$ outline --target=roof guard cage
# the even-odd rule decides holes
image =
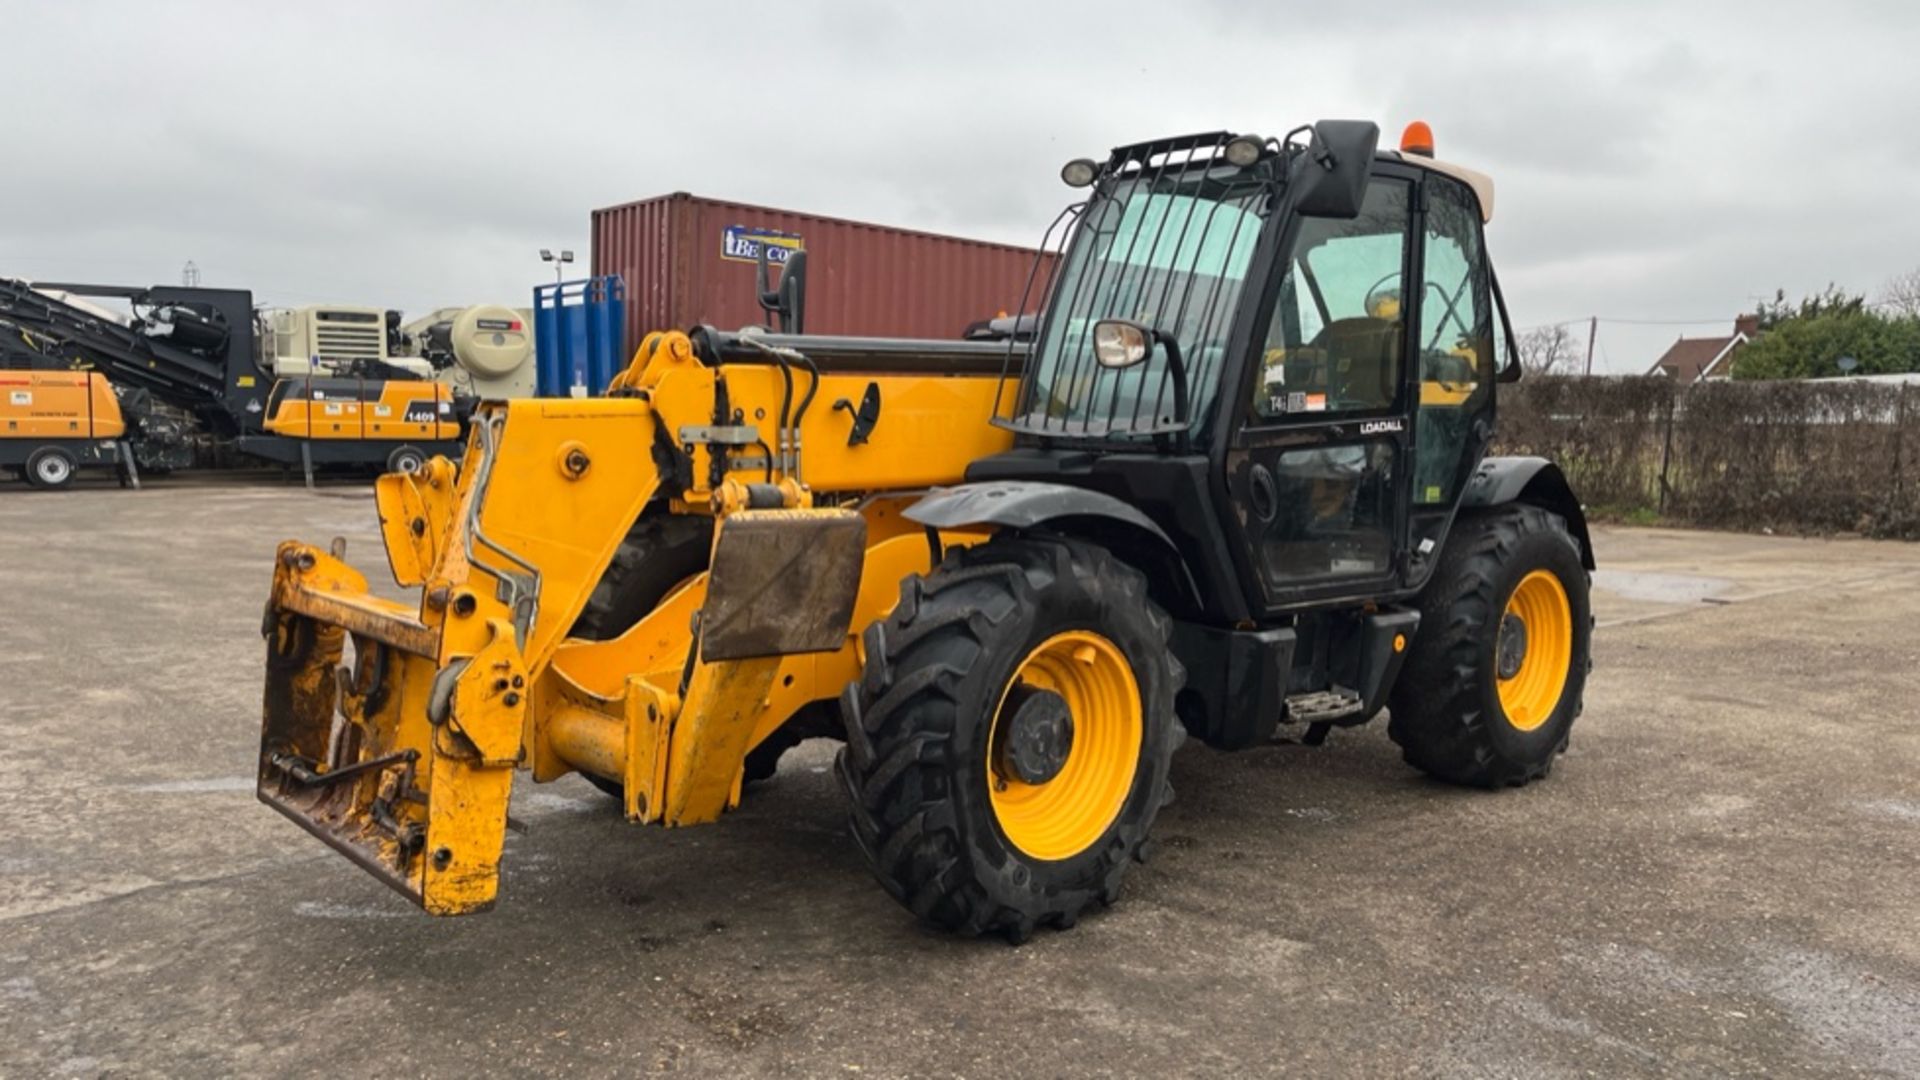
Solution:
[[[1043,238],[1018,311],[1040,313],[1024,348],[1009,340],[994,412],[996,425],[1035,436],[1089,441],[1183,438],[1212,395],[1208,388],[1219,379],[1228,327],[1267,207],[1284,174],[1269,152],[1252,168],[1229,166],[1222,153],[1234,134],[1215,132],[1154,140],[1115,148],[1098,171],[1088,198],[1061,211]],[[1118,371],[1098,365],[1092,346],[1092,325],[1107,318],[1138,322],[1173,340],[1176,357],[1163,345],[1143,363]],[[1182,416],[1177,406],[1182,397],[1195,404]],[[1183,365],[1187,394],[1176,390]]]

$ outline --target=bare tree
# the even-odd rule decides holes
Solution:
[[[1547,375],[1559,373],[1574,373],[1577,369],[1577,353],[1573,335],[1566,324],[1537,327],[1520,336],[1517,345],[1523,371],[1533,375]]]
[[[1920,267],[1891,277],[1883,286],[1880,303],[1890,314],[1903,317],[1920,317]]]

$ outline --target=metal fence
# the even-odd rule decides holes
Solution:
[[[1677,522],[1720,528],[1817,533],[1852,532],[1870,536],[1920,539],[1920,393],[1912,386],[1833,381],[1715,382],[1680,388],[1665,378],[1594,379],[1531,378],[1502,391],[1496,452],[1541,455],[1559,462],[1592,514],[1616,518],[1659,517]]]

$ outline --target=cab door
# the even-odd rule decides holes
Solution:
[[[1471,188],[1452,177],[1430,172],[1424,177],[1420,234],[1421,298],[1416,346],[1418,390],[1414,427],[1414,460],[1412,472],[1409,585],[1417,586],[1424,580],[1450,526],[1460,494],[1492,437],[1496,340],[1490,273],[1483,242],[1481,209]]]
[[[1270,613],[1301,604],[1393,590],[1399,586],[1406,563],[1409,491],[1413,464],[1414,381],[1408,364],[1418,308],[1417,266],[1417,172],[1381,166],[1372,178],[1359,215],[1352,219],[1302,217],[1295,222],[1254,324],[1253,350],[1224,461],[1230,530],[1251,577],[1246,590],[1253,609]]]

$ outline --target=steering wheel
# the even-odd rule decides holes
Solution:
[[[1375,297],[1386,291],[1383,287],[1401,277],[1401,272],[1396,270],[1379,279],[1368,290],[1363,299],[1363,309],[1370,317],[1375,308]],[[1394,291],[1398,293],[1397,287]]]

